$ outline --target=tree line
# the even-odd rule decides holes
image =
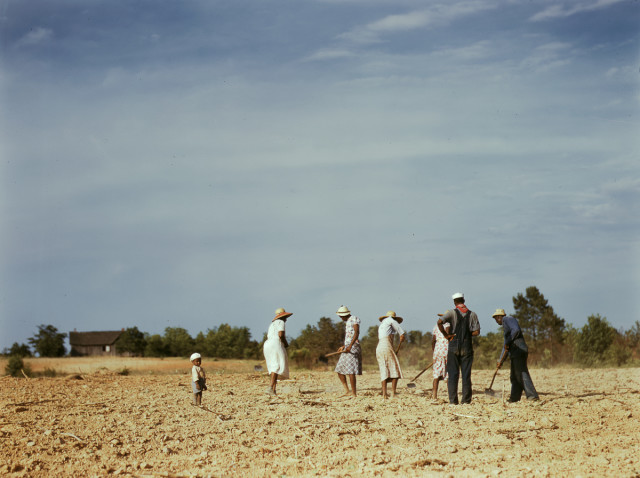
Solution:
[[[572,364],[589,367],[604,366],[622,366],[640,359],[640,322],[636,321],[629,330],[617,330],[603,317],[597,314],[589,316],[585,325],[577,329],[557,315],[537,287],[532,286],[513,297],[513,316],[518,319],[530,351],[530,363],[541,368],[562,364]],[[162,335],[143,332],[136,327],[126,328],[115,343],[118,353],[134,356],[149,357],[189,356],[194,350],[206,357],[261,360],[265,335],[261,341],[252,340],[248,327],[233,327],[228,324],[222,324],[193,337],[182,327],[167,327]],[[307,325],[296,338],[289,338],[288,356],[296,366],[309,368],[328,363],[325,354],[336,350],[344,341],[344,326],[342,321],[322,316],[315,325]],[[67,353],[64,345],[65,333],[60,333],[53,325],[40,325],[35,335],[28,339],[29,345],[16,343],[3,351],[4,355],[19,357],[39,356],[60,357]],[[399,357],[404,367],[423,368],[430,364],[432,333],[413,330],[408,332]],[[501,332],[490,332],[474,338],[474,366],[481,368],[493,368],[502,346],[503,337]],[[361,329],[360,338],[364,364],[376,364],[377,326],[371,326],[365,331]]]

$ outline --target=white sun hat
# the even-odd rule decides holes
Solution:
[[[350,311],[348,307],[343,305],[336,311],[337,315],[342,316],[340,317],[350,315]]]
[[[458,299],[464,299],[464,294],[457,292],[452,295],[452,298],[453,300]]]
[[[379,317],[380,322],[381,321],[388,317],[392,318],[397,321],[395,322],[402,323],[403,319],[402,317],[396,316],[396,315],[395,311],[391,311],[391,310],[387,312],[386,315]]]
[[[202,358],[200,357],[202,356],[198,353],[193,353],[190,357],[190,361],[194,361],[194,360]]]

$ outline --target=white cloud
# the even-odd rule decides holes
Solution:
[[[354,56],[354,53],[348,50],[344,49],[321,49],[307,57],[304,61],[320,61],[338,59],[352,57]]]
[[[464,1],[450,4],[437,4],[428,9],[414,11],[402,14],[389,15],[363,26],[356,27],[348,32],[341,34],[338,38],[361,44],[381,43],[383,34],[402,32],[423,28],[432,24],[447,24],[459,17],[471,15],[489,9],[497,8],[496,3],[483,1],[469,2]]]
[[[53,30],[46,28],[39,27],[32,29],[17,42],[17,46],[27,46],[40,44],[49,41],[53,36]]]
[[[576,14],[603,9],[620,2],[624,0],[598,0],[594,2],[582,2],[576,5],[569,6],[557,5],[553,5],[536,14],[530,18],[530,21],[542,21],[560,18],[565,18]]]
[[[535,48],[532,54],[523,60],[520,64],[529,69],[531,69],[537,72],[542,72],[563,67],[572,62],[570,54],[572,46],[571,44],[562,42],[552,42],[541,45]]]
[[[418,12],[420,11],[403,14],[391,15],[368,25],[367,28],[375,32],[386,32],[407,31],[422,27],[428,24],[430,20],[430,15],[426,12]]]
[[[458,48],[449,48],[440,50],[434,53],[434,55],[452,60],[462,61],[471,60],[478,60],[484,58],[486,58],[491,55],[493,51],[491,42],[486,41],[481,41]]]
[[[619,68],[615,67],[611,68],[605,73],[605,75],[607,78],[611,78],[617,75],[619,71]]]

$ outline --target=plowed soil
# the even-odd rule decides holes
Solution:
[[[338,397],[343,391],[334,372],[292,372],[292,379],[280,383],[277,398],[267,395],[268,377],[262,372],[235,373],[218,372],[211,366],[202,408],[193,407],[187,366],[178,374],[122,376],[107,370],[62,377],[21,379],[6,377],[0,379],[0,475],[45,477],[60,476],[274,476],[640,476],[640,369],[577,370],[573,369],[531,370],[541,401],[508,404],[501,398],[483,394],[493,372],[473,370],[474,396],[472,405],[449,406],[445,401],[446,385],[442,386],[438,403],[430,401],[431,373],[424,373],[413,390],[406,387],[408,380],[400,381],[398,397],[382,402],[377,372],[369,371],[359,378],[359,396],[353,400]],[[508,370],[500,371],[493,390],[508,393]],[[410,379],[416,370],[404,371]]]

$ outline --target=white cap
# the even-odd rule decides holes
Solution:
[[[198,353],[193,353],[190,357],[190,361],[194,361],[194,360],[202,358],[200,357],[202,356]]]
[[[464,294],[458,292],[454,294],[453,294],[452,298],[453,300],[462,298],[463,300],[464,298]]]

